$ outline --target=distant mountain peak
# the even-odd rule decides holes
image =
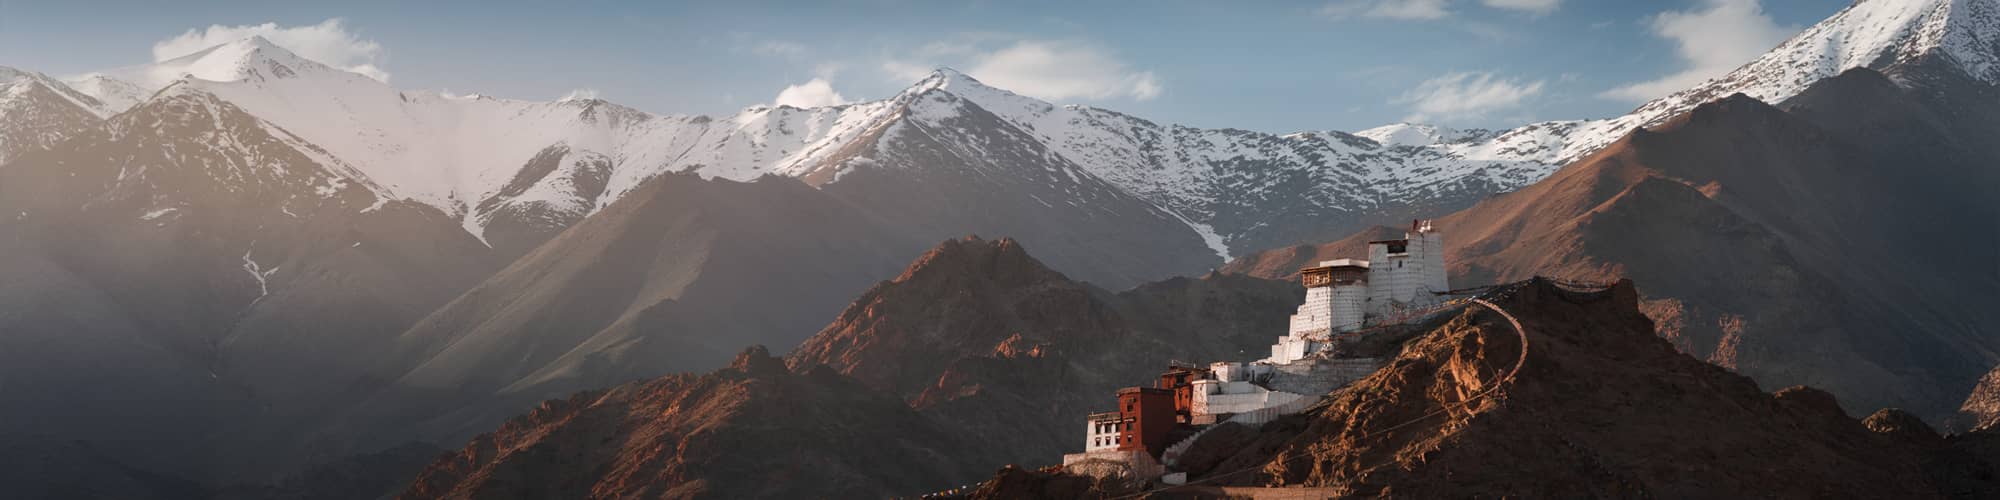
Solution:
[[[233,81],[292,78],[303,72],[340,71],[302,57],[260,36],[252,36],[205,49],[201,51],[155,64],[154,77],[162,70],[172,70],[204,80],[217,81]]]
[[[1657,123],[1702,103],[1738,93],[1767,102],[1778,102],[1798,94],[1811,84],[1853,68],[1882,68],[1931,56],[1941,57],[1973,78],[1989,83],[2000,83],[2000,9],[2000,0],[1861,0],[1806,29],[1755,60],[1722,77],[1647,103],[1633,113],[1647,125]]]

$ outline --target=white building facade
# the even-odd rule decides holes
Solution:
[[[1378,241],[1369,243],[1370,264],[1367,283],[1369,294],[1367,314],[1373,316],[1388,316],[1400,309],[1422,307],[1441,302],[1439,294],[1450,290],[1446,275],[1443,236],[1433,229],[1427,220],[1415,223],[1405,239]]]
[[[1089,415],[1087,419],[1087,440],[1085,449],[1086,453],[1091,452],[1114,450],[1118,448],[1119,427],[1120,417],[1119,412],[1102,412]]]

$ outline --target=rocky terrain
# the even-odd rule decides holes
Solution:
[[[1979,497],[1995,493],[1994,466],[2000,463],[1987,432],[1945,438],[1910,414],[1887,408],[1858,421],[1844,412],[1831,394],[1804,386],[1767,393],[1747,378],[1676,351],[1640,310],[1637,289],[1627,281],[1603,291],[1576,290],[1537,280],[1503,290],[1493,302],[1519,319],[1527,334],[1517,333],[1502,316],[1481,307],[1468,308],[1441,326],[1412,340],[1382,371],[1331,394],[1313,410],[1254,429],[1240,426],[1203,436],[1182,462],[1198,486],[1314,487],[1339,496],[1710,497]],[[1106,490],[1080,488],[1073,476],[1003,472],[972,496],[992,499],[1039,488],[1055,497],[1084,498]]]
[[[877,392],[823,368],[794,374],[761,347],[744,350],[729,367],[704,375],[685,374],[577,394],[567,399],[550,401],[431,464],[401,497],[412,499],[457,498],[863,498],[922,490],[933,481],[965,478],[984,470],[968,468],[955,452],[967,445],[956,435],[919,415],[897,399]]]
[[[886,98],[827,107],[754,106],[728,116],[655,115],[594,98],[540,102],[402,89],[302,57],[262,37],[242,38],[185,56],[63,80],[0,67],[0,332],[0,408],[0,449],[25,450],[50,471],[117,470],[98,491],[63,473],[29,491],[123,496],[152,487],[169,496],[324,483],[395,484],[346,478],[375,473],[350,461],[440,443],[454,447],[549,398],[725,365],[743,345],[802,346],[785,360],[800,375],[821,365],[953,432],[1009,437],[971,447],[966,467],[1043,463],[1073,448],[1075,419],[1170,360],[1253,359],[1298,301],[1286,277],[1304,262],[1356,253],[1362,242],[1399,233],[1375,226],[1472,207],[1442,219],[1458,284],[1475,285],[1548,274],[1583,279],[1637,278],[1642,308],[1673,347],[1774,388],[1802,384],[1829,389],[1854,414],[1892,405],[1956,431],[1991,423],[1994,388],[1975,384],[2000,361],[2000,263],[2000,170],[1996,0],[1859,1],[1740,69],[1609,120],[1547,122],[1491,132],[1402,123],[1359,132],[1311,131],[1287,134],[1180,126],[1094,107],[1051,105],[943,68]],[[1011,238],[954,242],[924,254],[936,241],[971,233]],[[1904,436],[1913,425],[1892,413],[1875,423]],[[1231,274],[1207,273],[1232,256]]]
[[[1014,241],[967,239],[947,241],[918,259],[903,274],[864,293],[833,322],[786,357],[793,370],[806,371],[823,365],[876,389],[903,397],[912,407],[969,436],[982,436],[965,454],[992,468],[1004,464],[1047,465],[1078,446],[1077,424],[1088,413],[1107,409],[1117,388],[1148,383],[1171,360],[1202,362],[1264,353],[1303,293],[1294,284],[1236,276],[1175,279],[1116,293],[1071,280],[1041,264]]]
[[[760,348],[739,355],[735,366],[707,375],[674,375],[561,398],[475,439],[467,449],[432,464],[406,496],[556,496],[787,497],[829,484],[844,485],[837,497],[907,495],[968,482],[1008,463],[1049,464],[1081,445],[1076,423],[1088,412],[1105,410],[1118,387],[1147,383],[1170,359],[1219,359],[1265,348],[1301,295],[1295,284],[1237,276],[1174,279],[1115,293],[1069,279],[1041,264],[1014,241],[965,238],[943,242],[910,264],[899,277],[879,283],[781,363]],[[570,489],[524,490],[528,482]],[[885,449],[870,443],[879,439],[906,444]]]
[[[1641,283],[1645,309],[1659,324],[1659,333],[1685,352],[1750,376],[1768,388],[1808,384],[1835,392],[1857,412],[1885,406],[1905,407],[1936,422],[1955,412],[1974,381],[1993,365],[2000,339],[1985,333],[2000,327],[2000,319],[1987,304],[2000,295],[2000,271],[1991,257],[2000,247],[1991,228],[2000,215],[2000,199],[1991,195],[1999,153],[1975,131],[2000,131],[1988,118],[1994,87],[1974,83],[1952,69],[1917,60],[1886,75],[1864,68],[1821,81],[1778,108],[1741,95],[1705,105],[1674,121],[1639,132],[1529,188],[1496,197],[1435,222],[1446,236],[1455,284],[1475,285],[1545,275],[1579,279],[1631,278]],[[1358,256],[1361,243],[1387,233],[1380,229],[1323,245],[1285,249],[1237,260],[1225,270],[1269,277],[1283,276],[1307,261]]]

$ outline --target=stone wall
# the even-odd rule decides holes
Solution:
[[[1382,360],[1375,358],[1311,358],[1292,363],[1273,365],[1274,372],[1267,385],[1273,390],[1314,396],[1323,395],[1367,376],[1371,374],[1382,365]]]

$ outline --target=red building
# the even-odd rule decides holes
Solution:
[[[1169,435],[1177,426],[1175,391],[1170,389],[1138,387],[1131,387],[1119,390],[1119,412],[1122,424],[1119,436],[1119,450],[1146,450],[1150,455],[1157,456],[1171,444],[1167,442]]]
[[[1180,366],[1173,366],[1160,375],[1155,387],[1174,391],[1174,404],[1175,422],[1182,424],[1192,424],[1193,393],[1193,381],[1209,378],[1210,374],[1208,369]]]

